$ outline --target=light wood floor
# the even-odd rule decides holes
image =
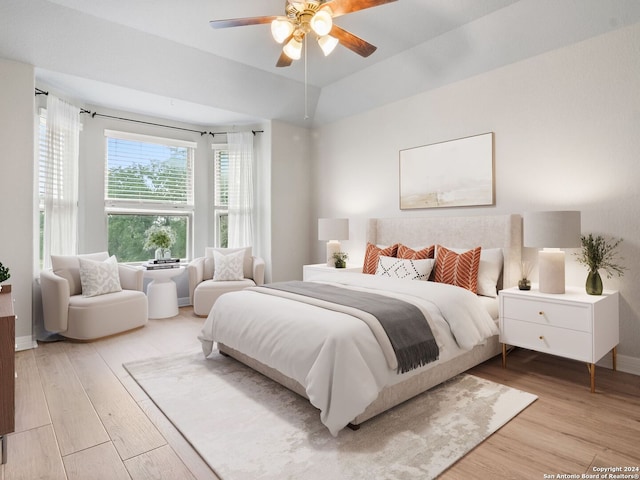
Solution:
[[[147,326],[129,333],[90,343],[61,342],[41,344],[37,349],[20,352],[16,354],[16,432],[8,437],[9,461],[0,468],[0,480],[67,479],[117,480],[122,479],[217,479],[215,475],[124,370],[121,364],[129,361],[180,352],[198,346],[197,336],[204,320],[194,316],[190,307],[183,307],[177,317],[150,321]],[[473,369],[470,373],[536,394],[537,401],[444,473],[442,479],[542,479],[545,475],[590,473],[593,466],[640,467],[640,377],[601,368],[596,369],[596,394],[589,393],[587,370],[585,364],[516,349],[509,357],[507,369],[502,369],[499,356]]]

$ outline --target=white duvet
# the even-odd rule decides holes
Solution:
[[[220,342],[269,366],[294,379],[304,387],[311,403],[320,410],[321,421],[334,436],[378,397],[379,392],[387,385],[393,384],[472,348],[498,332],[495,323],[476,295],[461,288],[433,282],[398,280],[342,271],[313,279],[346,288],[360,289],[391,296],[413,303],[425,312],[440,349],[440,360],[404,374],[397,374],[388,364],[381,348],[366,323],[350,315],[248,289],[223,295],[216,302],[203,327],[200,338],[205,356],[210,356],[215,342]]]

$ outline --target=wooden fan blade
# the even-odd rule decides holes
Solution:
[[[396,1],[398,0],[329,0],[322,5],[330,7],[334,17],[336,17],[361,10],[378,6]]]
[[[291,65],[293,61],[290,57],[289,57],[283,52],[281,52],[281,54],[276,64],[276,67],[287,67]]]
[[[232,27],[253,25],[270,23],[278,17],[276,16],[263,16],[261,17],[252,17],[233,19],[217,20],[213,20],[209,22],[211,27],[215,29]]]
[[[338,39],[342,45],[363,57],[367,57],[373,53],[377,48],[377,47],[371,44],[351,33],[334,24],[330,33],[330,35]]]

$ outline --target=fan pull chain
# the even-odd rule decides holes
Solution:
[[[307,47],[307,35],[305,35],[303,39],[304,45],[304,98],[304,120],[309,119],[308,112],[308,71],[307,64],[308,60]]]

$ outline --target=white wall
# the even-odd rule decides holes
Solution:
[[[271,169],[271,239],[272,281],[280,281],[296,279],[302,279],[302,266],[308,263],[311,257],[310,242],[310,233],[312,229],[311,206],[310,147],[310,130],[275,121],[272,122]]]
[[[33,239],[34,225],[33,206],[34,98],[34,71],[33,66],[0,59],[0,143],[2,150],[0,157],[0,259],[4,266],[9,268],[11,277],[6,283],[11,284],[17,317],[16,330],[16,338],[19,348],[26,348],[31,345],[32,329],[32,291],[34,275],[33,255],[34,249]]]
[[[582,231],[624,238],[621,251],[628,269],[623,279],[604,279],[605,288],[620,289],[620,354],[640,372],[640,250],[640,191],[638,185],[640,171],[640,25],[635,25],[514,64],[343,120],[319,129],[315,133],[313,175],[316,194],[314,208],[318,216],[348,216],[351,220],[351,238],[342,244],[354,260],[362,260],[365,243],[365,218],[429,215],[461,215],[519,213],[530,210],[575,209],[582,211]],[[400,211],[398,204],[398,151],[403,149],[491,131],[495,132],[496,206],[485,207]],[[583,285],[587,272],[568,254],[567,278],[568,284]],[[316,242],[314,260],[322,261],[323,247]]]

